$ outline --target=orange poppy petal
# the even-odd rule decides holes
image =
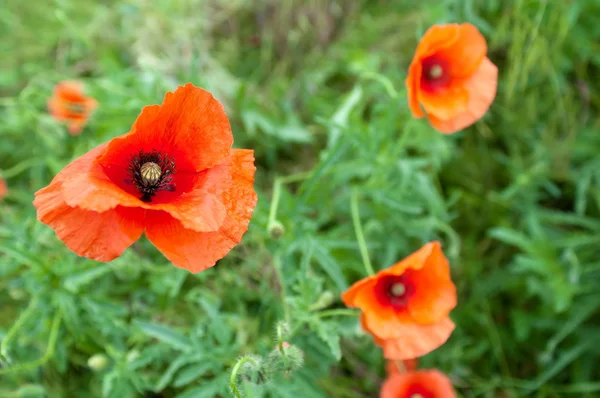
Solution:
[[[385,359],[398,360],[406,360],[420,357],[434,350],[442,345],[447,341],[456,325],[448,317],[436,323],[427,325],[422,325],[411,323],[404,324],[396,330],[395,338],[389,339],[381,339],[373,335],[376,344],[382,347]],[[364,328],[368,331],[367,324],[361,319]]]
[[[134,209],[119,207],[102,213],[70,207],[62,200],[60,182],[55,182],[37,192],[33,203],[37,210],[38,219],[52,228],[58,237],[76,254],[98,261],[110,261],[119,256],[140,237],[144,229],[143,223],[145,210],[141,209]]]
[[[438,241],[431,244],[429,244],[430,250],[427,257],[423,260],[423,267],[420,271],[411,273],[415,293],[411,297],[408,309],[413,319],[418,323],[425,324],[434,323],[447,316],[456,305],[456,289],[451,279],[449,263],[442,251],[441,246]],[[420,251],[424,254],[427,252]]]
[[[223,224],[226,214],[226,209],[221,197],[224,190],[228,188],[231,183],[230,168],[228,164],[221,165],[194,176],[191,190],[168,200],[163,203],[146,203],[130,193],[123,190],[108,177],[103,168],[96,160],[110,144],[106,143],[94,149],[71,163],[54,178],[61,181],[63,197],[69,206],[101,212],[120,206],[129,207],[136,207],[151,210],[163,210],[182,222],[184,227],[198,231],[217,231]]]
[[[421,118],[425,116],[425,115],[421,108],[419,95],[420,89],[419,87],[422,73],[422,66],[419,60],[414,60],[411,64],[409,68],[409,73],[406,79],[405,83],[407,90],[408,99],[409,107],[413,116],[416,118]]]
[[[438,118],[443,119],[449,119],[467,110],[469,101],[469,92],[462,82],[452,82],[451,84],[433,91],[419,90],[420,102],[428,116],[434,115]]]
[[[175,266],[186,269],[194,273],[199,272],[212,266],[242,240],[243,234],[247,231],[249,222],[256,203],[257,197],[252,186],[255,172],[253,150],[233,150],[230,166],[232,182],[229,188],[223,195],[223,199],[227,212],[223,225],[217,232],[198,232],[185,228],[180,222],[163,211],[148,212],[146,232],[148,238]]]
[[[222,105],[208,92],[191,84],[179,87],[176,91],[165,95],[162,105],[143,108],[130,133],[112,140],[108,149],[99,162],[105,166],[114,165],[125,167],[132,156],[142,151],[149,152],[158,149],[177,158],[177,172],[196,172],[211,168],[224,162],[230,154],[233,138],[229,122]]]
[[[454,115],[450,115],[432,114],[428,115],[429,120],[433,127],[442,133],[449,134],[459,131],[471,125],[484,116],[491,105],[496,95],[497,85],[498,69],[488,58],[484,58],[479,67],[471,77],[464,82],[464,87],[468,93],[468,102],[465,110]]]
[[[416,251],[387,269],[381,271],[382,274],[395,275],[401,275],[408,269],[417,270],[421,269],[434,251],[441,251],[441,244],[437,241],[433,241],[424,245]]]
[[[369,276],[371,277],[364,278],[356,282],[349,287],[341,296],[342,300],[347,307],[360,308],[365,299],[363,296],[366,292],[373,291],[375,285],[377,281],[377,276]]]
[[[409,107],[414,117],[420,118],[425,116],[420,106],[421,98],[420,84],[422,72],[422,59],[438,51],[451,46],[459,37],[459,24],[448,24],[446,25],[437,25],[433,26],[427,30],[421,39],[418,45],[414,56],[409,68],[409,72],[405,84],[407,88]]]
[[[415,55],[424,58],[452,45],[459,39],[460,31],[460,26],[453,22],[452,24],[434,25],[427,30],[421,39],[417,47]]]
[[[459,28],[459,34],[457,40],[449,46],[438,51],[436,55],[447,61],[447,71],[452,78],[462,78],[469,77],[479,66],[487,53],[487,44],[484,37],[474,25],[467,23],[462,23]]]
[[[456,394],[449,378],[442,373],[436,370],[422,370],[405,373],[396,373],[390,376],[383,384],[380,393],[380,398],[399,398],[410,397],[415,395],[439,398],[455,398]]]

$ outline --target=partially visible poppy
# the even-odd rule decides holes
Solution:
[[[395,360],[403,360],[416,358],[426,354],[442,345],[450,336],[455,326],[449,317],[449,313],[456,305],[456,289],[450,277],[449,263],[443,253],[439,242],[430,242],[414,253],[391,267],[355,283],[341,296],[346,306],[362,309],[361,322],[363,329],[373,335],[375,342],[383,348],[385,358]]]
[[[145,232],[149,240],[175,265],[193,272],[198,272],[212,266],[238,244],[246,231],[257,200],[253,187],[255,169],[253,150],[232,149],[233,138],[229,122],[221,104],[207,91],[188,84],[166,95],[162,104],[144,107],[130,132],[101,145],[67,165],[48,186],[38,191],[34,202],[39,220],[53,228],[58,237],[76,254],[99,261],[110,261],[119,256]]]
[[[498,69],[487,57],[487,42],[476,27],[468,23],[456,24],[436,25],[427,30],[418,45],[405,83],[408,90],[409,106],[414,117],[421,118],[426,115],[434,128],[443,133],[450,134],[465,128],[479,120],[487,111],[496,96]]]
[[[92,113],[96,109],[98,104],[96,100],[84,94],[84,87],[82,83],[78,81],[64,81],[57,84],[54,89],[52,97],[48,101],[48,108],[50,113],[57,121],[65,123],[71,135],[79,135]]]
[[[454,398],[456,395],[451,382],[447,376],[437,370],[423,370],[411,372],[393,374],[383,383],[380,393],[380,398]]]
[[[409,359],[407,360],[388,360],[386,363],[386,374],[389,376],[396,373],[404,373],[414,371],[417,367],[418,363],[418,359]]]
[[[7,193],[7,189],[6,184],[3,178],[0,175],[0,200],[1,200],[5,197]]]

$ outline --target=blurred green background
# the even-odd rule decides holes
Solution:
[[[342,306],[338,295],[364,274],[349,206],[355,193],[369,253],[376,270],[387,267],[432,239],[440,240],[450,261],[460,303],[451,316],[458,326],[447,344],[421,359],[422,368],[438,368],[450,376],[461,397],[600,397],[600,28],[600,0],[466,0],[462,1],[362,0],[164,0],[148,1],[4,0],[0,9],[2,51],[0,149],[0,172],[8,182],[9,194],[0,205],[0,397],[229,397],[229,371],[241,354],[267,355],[272,349],[274,323],[287,319],[293,332],[288,340],[304,351],[305,366],[287,377],[278,377],[259,387],[239,382],[248,397],[376,397],[385,375],[381,352],[361,330],[355,317],[325,315]],[[165,93],[188,81],[211,91],[227,107],[237,146],[256,150],[259,202],[245,240],[214,268],[195,275],[173,267],[144,237],[113,263],[99,263],[74,256],[35,215],[33,192],[47,184],[66,163],[104,141],[127,132],[143,106],[161,102]],[[498,96],[484,120],[450,137],[436,133],[425,120],[414,120],[408,112],[404,79],[418,39],[432,23],[471,22],[488,38],[489,58],[500,67]],[[46,113],[46,101],[58,81],[76,78],[85,82],[88,93],[99,101],[99,107],[81,136],[72,137]],[[269,235],[269,211],[286,229],[278,240]],[[273,188],[280,196],[274,207]]]

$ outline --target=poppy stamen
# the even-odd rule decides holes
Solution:
[[[397,282],[391,285],[390,291],[391,295],[395,297],[399,297],[403,296],[406,292],[406,287],[403,283],[399,282]]]
[[[441,78],[444,72],[442,66],[438,64],[435,64],[431,66],[428,72],[429,78],[432,79],[436,79]]]
[[[412,398],[424,398],[424,396],[423,395],[419,393],[414,393],[416,394],[413,394],[409,397]]]
[[[137,189],[142,195],[139,199],[145,202],[151,202],[154,195],[159,191],[175,191],[175,184],[173,181],[173,174],[175,174],[175,162],[170,157],[155,150],[151,151],[153,152],[148,153],[141,151],[136,155],[132,157],[129,172],[131,179],[127,180],[128,183],[133,182]]]

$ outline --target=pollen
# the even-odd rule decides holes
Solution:
[[[153,162],[146,162],[141,166],[140,170],[140,174],[142,181],[145,185],[153,185],[157,183],[160,179],[162,174],[162,169],[157,163]]]
[[[391,294],[396,297],[400,297],[404,295],[406,292],[406,287],[403,283],[397,282],[391,286],[390,291]]]
[[[428,72],[429,77],[432,79],[436,79],[441,78],[444,72],[442,67],[438,64],[435,64],[431,66]]]

